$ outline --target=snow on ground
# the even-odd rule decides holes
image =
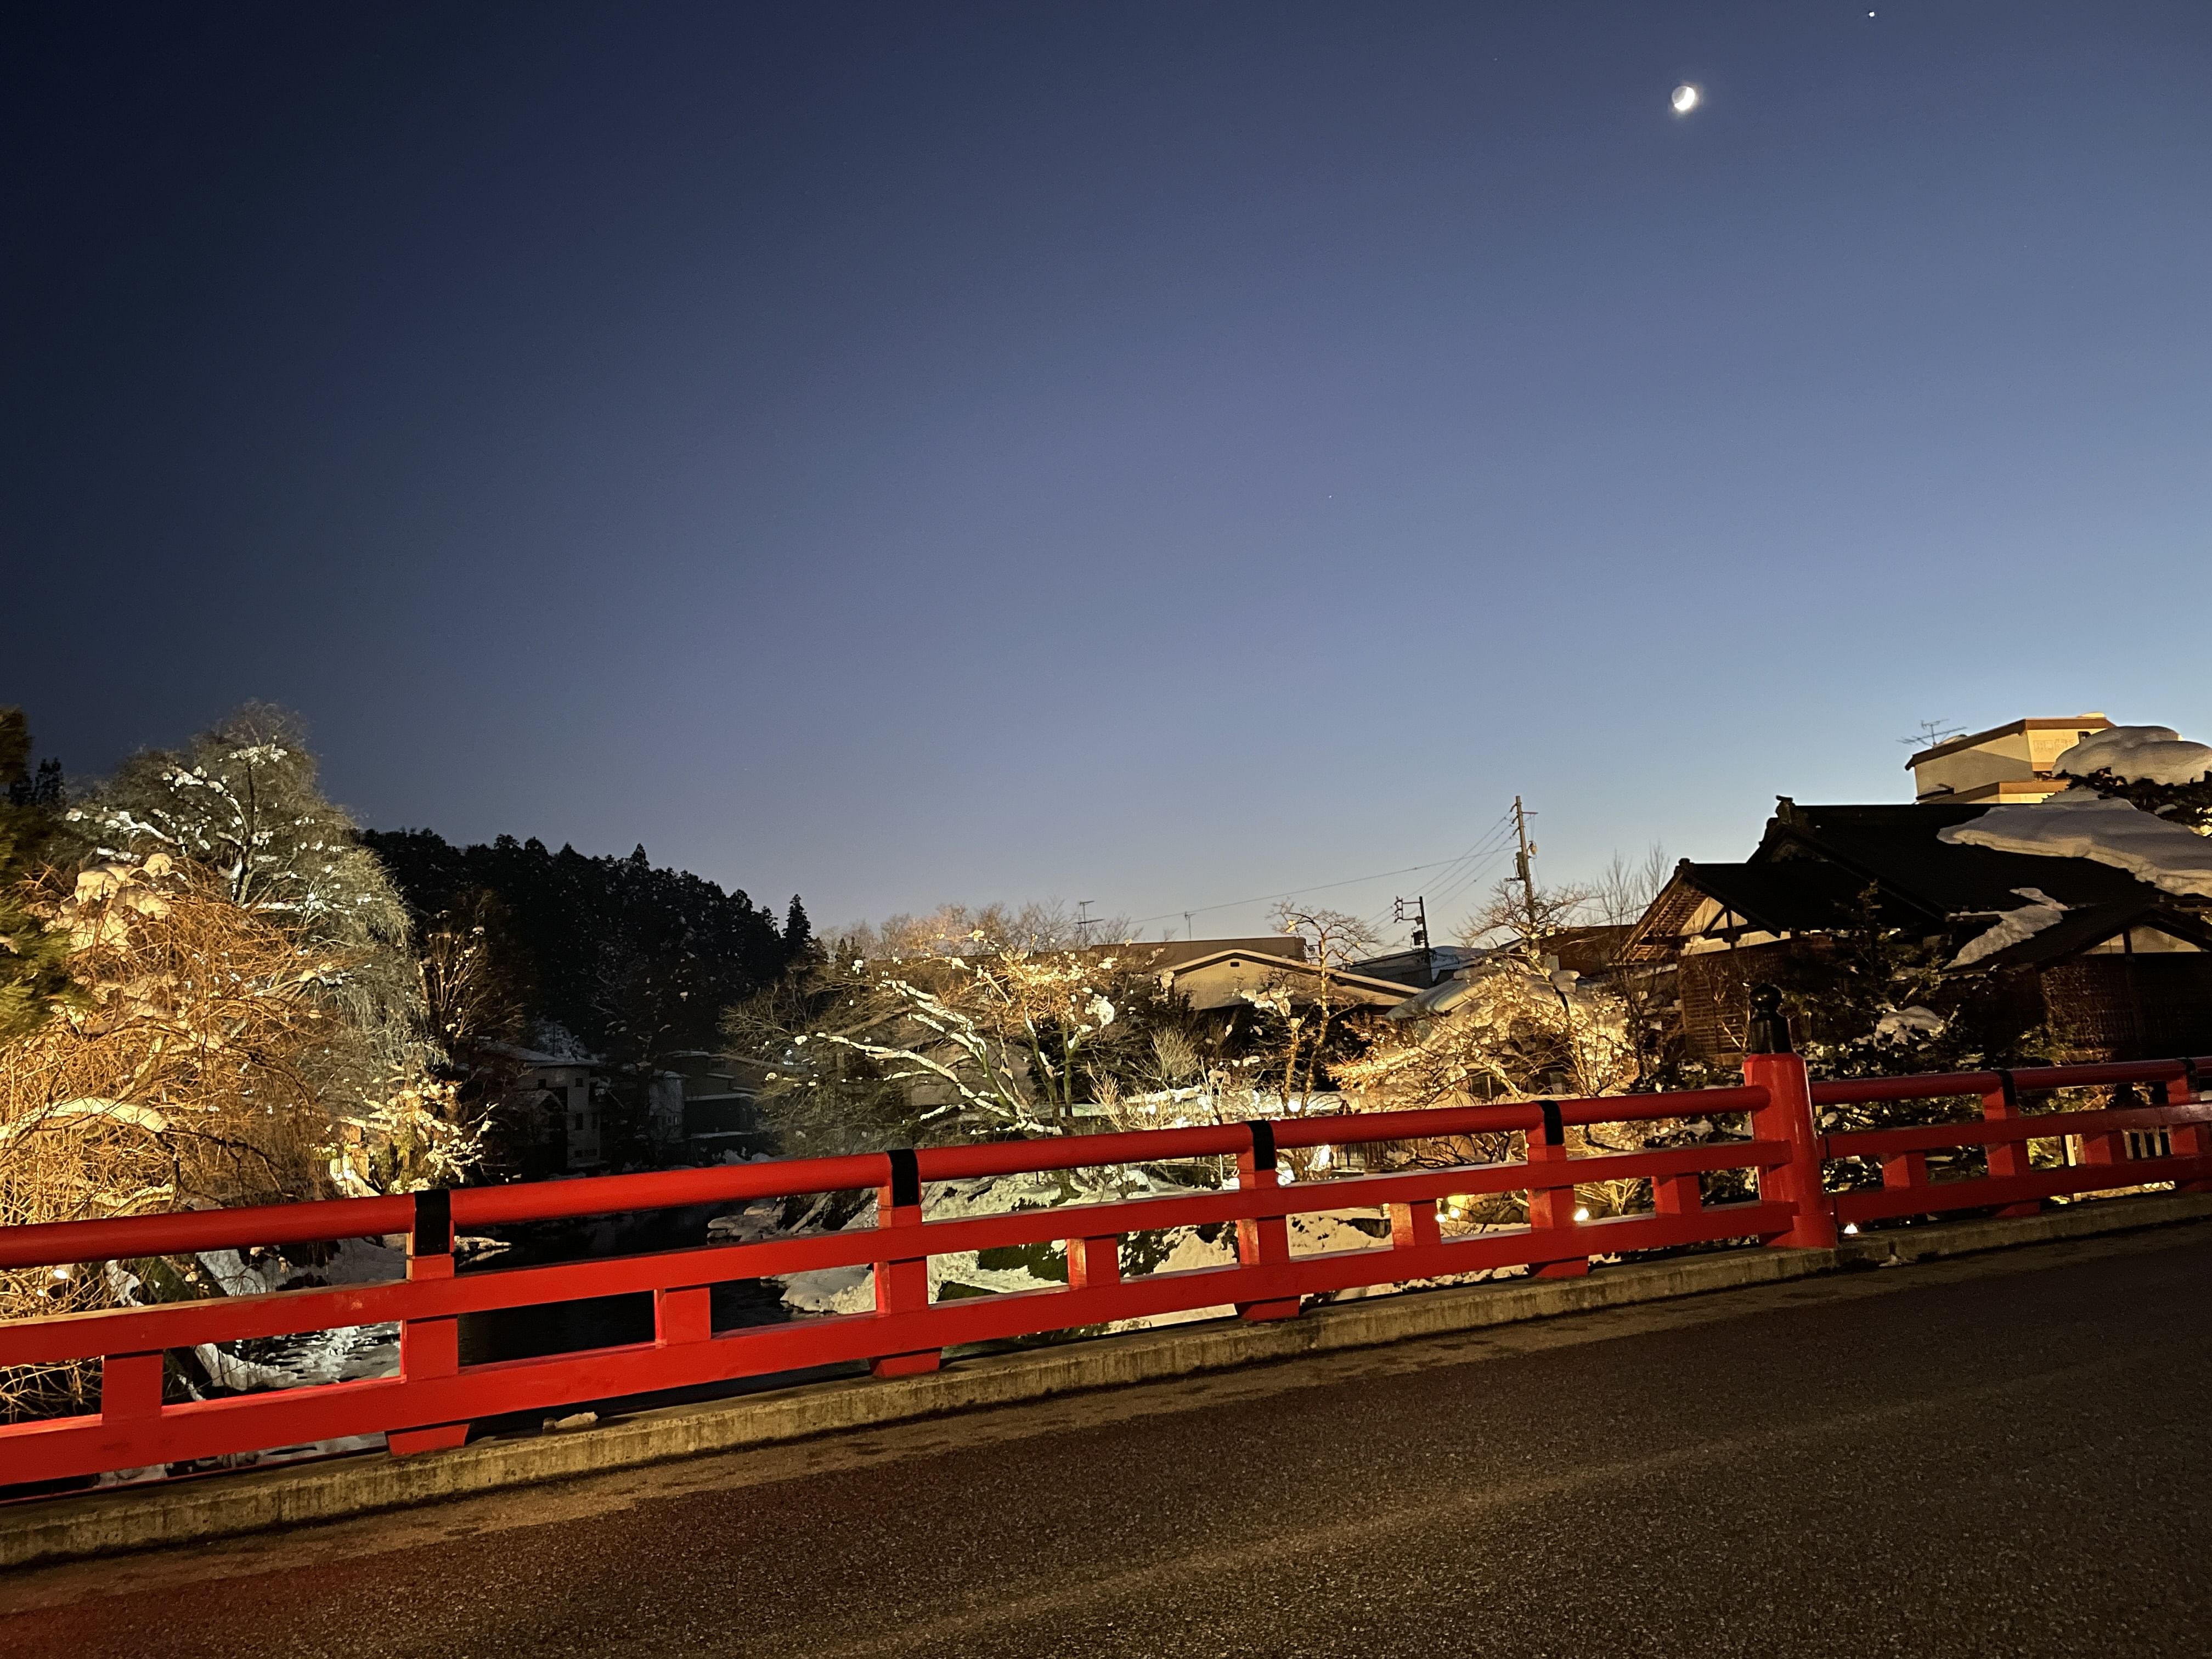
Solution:
[[[2169,893],[2212,898],[2212,839],[2140,810],[2124,800],[2100,798],[2069,790],[2038,804],[1996,806],[1972,820],[1939,830],[1941,841],[2032,855],[2083,858],[2119,868]]]
[[[976,1181],[931,1183],[925,1191],[925,1214],[934,1220],[1156,1196],[1188,1195],[1203,1190],[1127,1170],[1105,1182],[1094,1170],[1028,1173]],[[1010,1263],[1011,1253],[990,1252],[994,1265],[985,1267],[974,1251],[929,1257],[928,1275],[932,1299],[970,1293],[1032,1291],[1065,1284],[1064,1257],[1041,1244]],[[783,1305],[800,1317],[866,1312],[874,1307],[872,1270],[864,1266],[799,1273],[784,1278]],[[1234,1225],[1224,1224],[1206,1234],[1194,1227],[1175,1227],[1125,1247],[1125,1268],[1136,1277],[1129,1255],[1158,1251],[1145,1272],[1170,1273],[1232,1266],[1237,1260]],[[1289,1242],[1293,1256],[1388,1247],[1388,1240],[1370,1229],[1384,1218],[1379,1209],[1358,1208],[1288,1217]],[[710,1237],[722,1242],[752,1242],[786,1236],[780,1202],[761,1202],[710,1223]],[[1234,1308],[1224,1304],[1112,1322],[1109,1330],[1124,1331],[1229,1316]],[[847,1225],[847,1231],[866,1231],[876,1224],[872,1198]]]
[[[2053,769],[2069,777],[2085,777],[2104,769],[2123,781],[2173,786],[2202,781],[2212,769],[2212,746],[2181,739],[2172,728],[2155,726],[2116,726],[2083,738],[2057,757]]]
[[[2033,887],[2014,888],[2013,892],[2031,901],[2027,905],[2000,914],[1994,924],[1971,940],[1955,956],[1948,966],[1954,969],[1969,966],[2020,943],[2061,920],[2069,908]]]

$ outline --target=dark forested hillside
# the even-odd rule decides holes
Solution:
[[[771,911],[691,873],[652,866],[641,846],[628,858],[587,857],[566,846],[554,853],[535,838],[457,847],[429,830],[365,832],[362,839],[386,865],[423,930],[464,918],[496,932],[523,1000],[535,1019],[564,1028],[586,1048],[618,1065],[641,1065],[676,1051],[713,1047],[722,1010],[776,977],[789,952]]]

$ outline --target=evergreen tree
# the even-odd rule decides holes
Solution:
[[[69,996],[73,986],[64,964],[70,942],[66,933],[50,931],[33,907],[33,884],[57,854],[63,790],[59,763],[49,759],[31,771],[32,736],[21,709],[0,707],[0,1040],[12,1040],[37,1030]]]
[[[421,930],[437,929],[476,894],[494,894],[500,902],[499,927],[518,982],[526,985],[532,1019],[561,1028],[596,1054],[617,1065],[647,1067],[672,1053],[715,1047],[720,1012],[779,976],[789,955],[771,911],[689,872],[653,867],[641,846],[627,857],[588,857],[565,845],[556,854],[536,838],[456,847],[429,830],[369,832],[364,839],[392,871]]]
[[[809,918],[799,896],[794,893],[788,908],[782,938],[787,957],[795,962],[805,957],[813,947],[813,936]]]

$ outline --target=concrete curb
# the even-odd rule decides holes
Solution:
[[[637,1414],[592,1429],[536,1437],[485,1441],[452,1450],[398,1459],[380,1451],[289,1468],[212,1476],[166,1486],[0,1505],[0,1567],[208,1540],[665,1461],[1328,1352],[1376,1346],[1562,1315],[2011,1247],[2212,1218],[2212,1194],[2166,1194],[2064,1206],[2035,1217],[1950,1223],[1848,1239],[1836,1250],[1749,1249],[1596,1268],[1586,1278],[1499,1283],[1367,1298],[1322,1306],[1294,1321],[1249,1325],[1215,1321],[1012,1353],[957,1358],[939,1372],[903,1378],[840,1380]]]

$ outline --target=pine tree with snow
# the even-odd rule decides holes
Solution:
[[[21,709],[0,707],[0,1042],[26,1036],[38,1029],[69,996],[73,984],[65,964],[69,944],[66,933],[50,930],[33,906],[32,884],[56,855],[62,787],[58,764],[50,759],[31,771],[32,737]]]

